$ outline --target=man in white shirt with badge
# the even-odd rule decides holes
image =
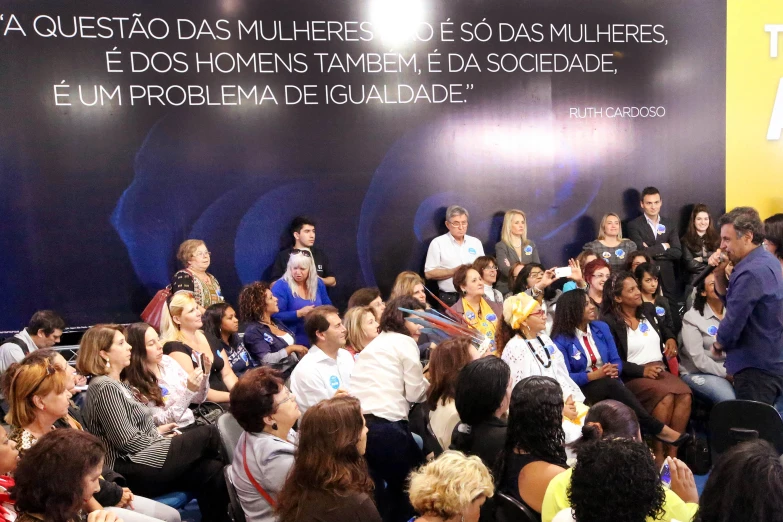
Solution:
[[[323,400],[333,397],[338,390],[348,391],[350,387],[350,380],[355,360],[345,348],[346,330],[340,318],[338,310],[332,306],[318,306],[308,313],[305,319],[305,330],[312,345],[309,351],[298,364],[291,375],[290,388],[296,399],[302,414],[310,407]]]
[[[480,241],[476,238],[466,234],[468,228],[469,214],[465,208],[457,205],[451,205],[446,212],[446,226],[449,232],[433,239],[429,246],[424,269],[424,274],[427,279],[438,281],[440,299],[450,306],[457,302],[459,295],[453,283],[453,275],[458,267],[465,264],[472,264],[475,259],[484,255],[483,247]]]

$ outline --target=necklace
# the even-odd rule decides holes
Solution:
[[[552,363],[552,358],[550,353],[546,348],[544,343],[541,339],[540,336],[536,336],[536,338],[544,350],[547,360],[546,362],[540,357],[537,351],[533,346],[530,340],[526,339],[525,340],[526,343],[531,352],[542,366],[547,369],[551,367]]]

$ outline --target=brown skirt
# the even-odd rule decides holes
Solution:
[[[660,379],[639,378],[633,379],[625,383],[627,387],[639,400],[648,412],[652,412],[659,402],[668,394],[680,395],[693,393],[686,383],[679,378],[664,370]]]

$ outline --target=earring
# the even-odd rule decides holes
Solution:
[[[274,430],[278,430],[278,426],[276,422],[272,424],[272,429]]]
[[[107,370],[111,368],[110,360],[108,359],[104,360],[106,361],[106,365],[105,366]]]

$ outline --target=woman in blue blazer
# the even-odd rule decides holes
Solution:
[[[564,293],[558,298],[551,336],[556,346],[562,353],[571,378],[579,385],[586,398],[586,403],[591,405],[606,399],[613,399],[630,407],[637,415],[642,431],[666,442],[672,443],[677,441],[681,435],[650,414],[631,391],[625,386],[619,376],[622,370],[623,363],[618,353],[614,339],[609,327],[605,322],[595,320],[597,312],[596,308],[583,290],[576,289]]]

